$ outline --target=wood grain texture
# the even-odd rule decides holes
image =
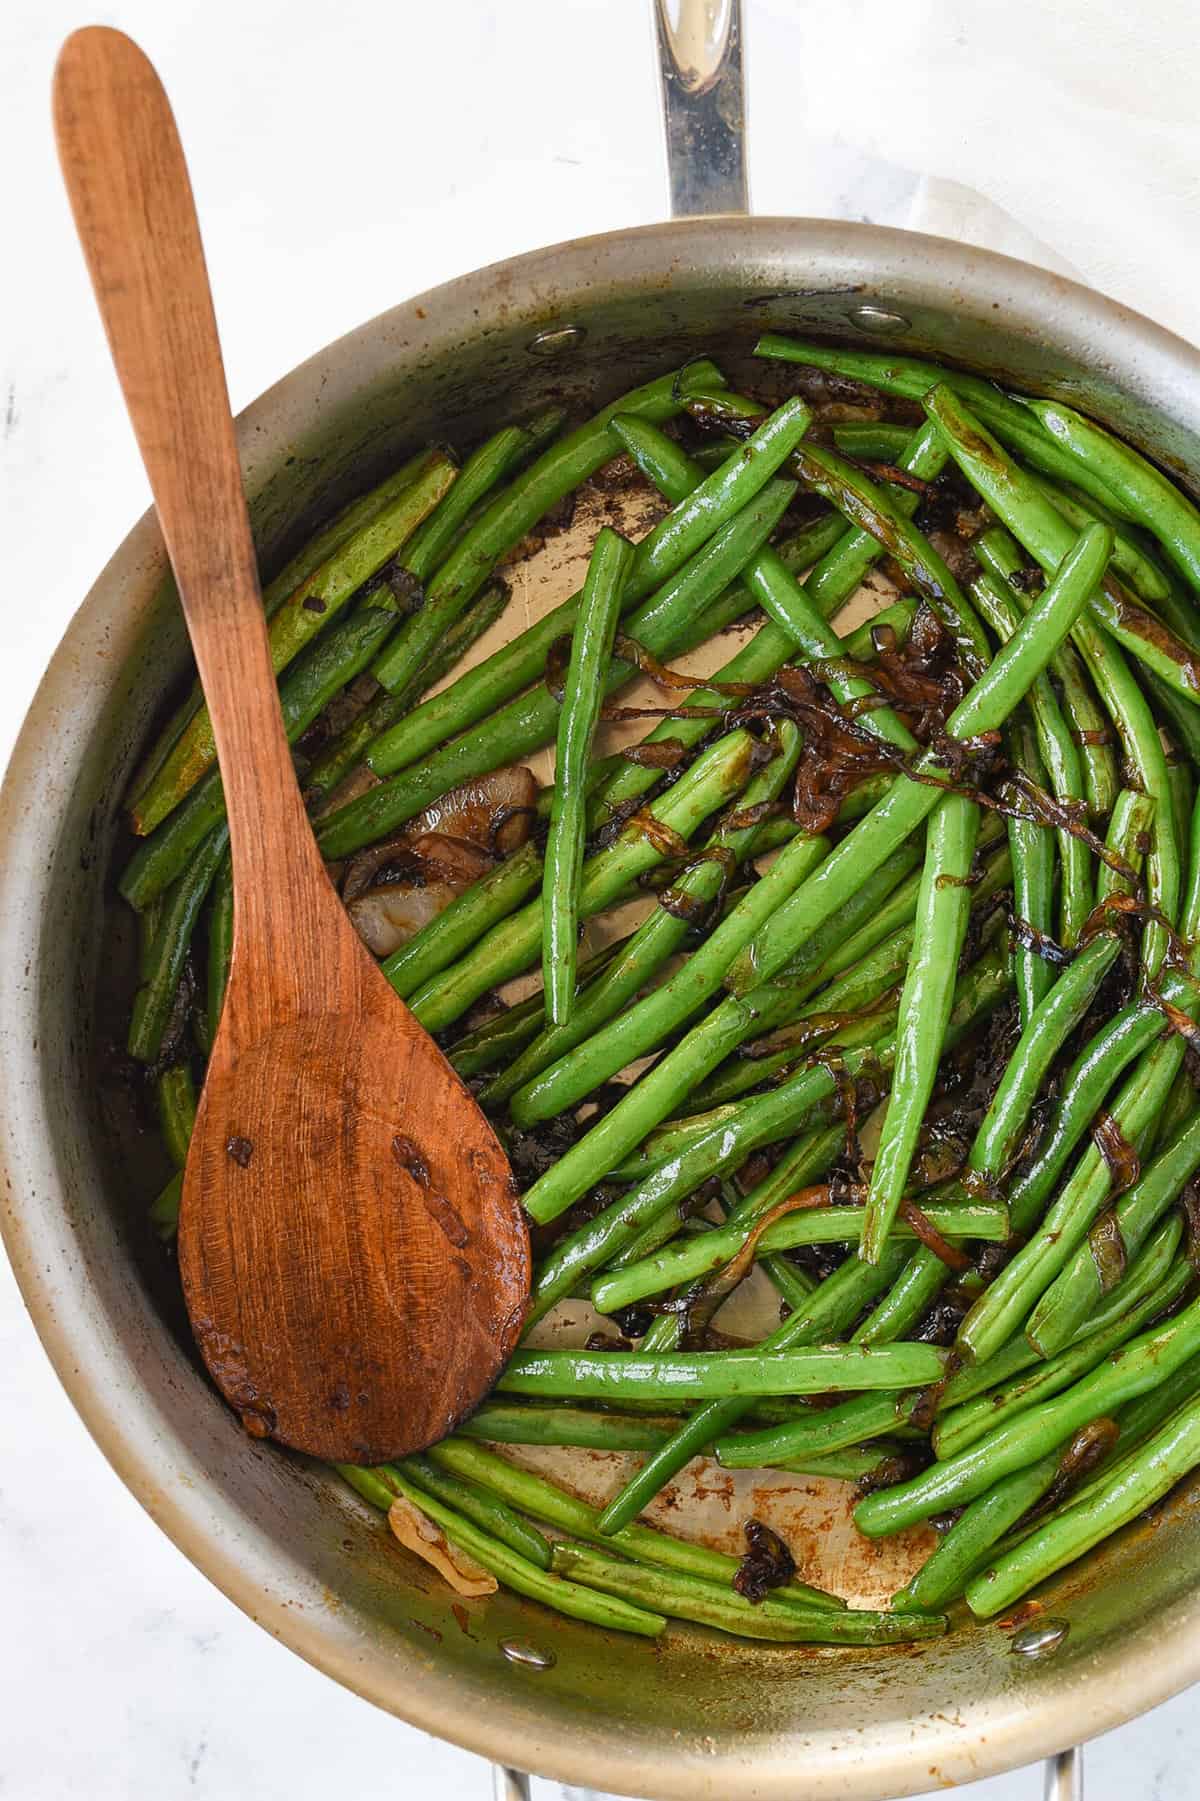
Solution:
[[[528,1232],[504,1151],[474,1101],[362,948],[326,875],[304,813],[281,720],[217,332],[187,171],[169,105],[151,64],[126,36],[92,27],[66,41],[55,73],[54,112],[60,159],[112,353],[152,488],[212,718],[228,808],[235,883],[235,930],[230,980],[185,1172],[178,1244],[184,1291],[197,1342],[212,1376],[249,1431],[332,1460],[374,1463],[439,1439],[484,1396],[515,1344],[529,1299]]]

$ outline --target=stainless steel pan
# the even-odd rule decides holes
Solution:
[[[965,1626],[937,1644],[879,1653],[736,1646],[687,1629],[656,1648],[556,1618],[502,1591],[461,1630],[433,1576],[408,1561],[352,1497],[322,1471],[248,1441],[199,1373],[181,1328],[171,1277],[149,1253],[127,1139],[98,1077],[111,953],[101,949],[122,792],[158,699],[184,668],[184,640],[153,518],[133,529],[71,624],[25,722],[0,799],[0,1212],[11,1257],[40,1335],[74,1403],[120,1475],[188,1557],[261,1624],[336,1679],[413,1723],[512,1767],[641,1797],[875,1800],[993,1774],[1120,1723],[1200,1677],[1200,1516],[1190,1493],[1055,1581],[1049,1607],[1071,1630],[1051,1657],[1021,1656],[997,1626]],[[464,441],[559,394],[598,401],[700,350],[715,352],[735,378],[756,333],[767,326],[927,352],[1078,403],[1181,474],[1200,469],[1200,353],[1146,320],[1083,288],[1018,263],[938,240],[857,225],[720,216],[575,242],[496,265],[396,307],[305,363],[248,409],[240,422],[247,488],[268,569],[338,504],[431,435]],[[724,141],[724,179],[737,197],[738,94],[707,74],[708,129],[690,142]],[[670,63],[672,107],[690,86]]]

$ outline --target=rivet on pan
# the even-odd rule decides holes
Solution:
[[[1069,1622],[1061,1619],[1048,1618],[1019,1630],[1013,1637],[1010,1649],[1013,1654],[1031,1658],[1049,1655],[1059,1648],[1066,1638],[1070,1629]]]
[[[903,331],[910,327],[910,320],[896,312],[868,304],[863,304],[850,309],[847,316],[850,322],[867,331],[880,335],[886,335]]]
[[[552,357],[578,347],[586,336],[585,328],[575,325],[567,325],[560,327],[548,329],[541,332],[531,340],[527,348],[534,355],[545,357]]]
[[[500,1642],[500,1651],[507,1660],[513,1663],[536,1670],[544,1670],[552,1668],[556,1662],[555,1654],[539,1648],[524,1640],[507,1639]]]

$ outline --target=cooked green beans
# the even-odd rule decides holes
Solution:
[[[896,1344],[884,1347],[812,1347],[780,1354],[758,1352],[686,1353],[646,1358],[619,1352],[529,1351],[516,1353],[497,1383],[501,1392],[550,1396],[570,1395],[598,1399],[625,1394],[653,1400],[683,1396],[701,1400],[776,1394],[801,1394],[912,1386],[934,1382],[942,1376],[946,1353],[923,1344]]]
[[[967,798],[952,793],[944,798],[929,822],[925,861],[917,906],[913,947],[900,1000],[893,1081],[865,1206],[859,1254],[867,1262],[878,1263],[900,1205],[940,1057],[953,1000],[954,983],[971,901],[968,880],[973,860],[979,809]]]
[[[552,444],[498,496],[460,538],[427,587],[425,604],[398,635],[372,670],[383,687],[393,691],[406,685],[432,648],[482,586],[494,568],[551,507],[620,451],[609,427],[617,412],[647,413],[651,418],[666,419],[680,411],[684,391],[695,381],[712,379],[716,372],[711,364],[697,363],[676,374],[647,384],[601,410],[590,422]],[[657,573],[665,541],[671,542],[681,534],[677,523],[643,559],[643,567],[655,566],[643,594],[669,571]],[[669,567],[677,567],[696,546],[693,541]]]
[[[277,673],[289,665],[303,648],[325,628],[356,591],[385,565],[438,503],[456,477],[455,465],[443,453],[434,452],[427,458],[427,466],[393,500],[365,522],[359,531],[335,549],[327,562],[313,571],[270,617],[269,635],[272,663]],[[137,803],[133,824],[141,836],[149,833],[178,804],[216,760],[216,746],[206,707],[195,712]]]
[[[1121,1265],[1136,1254],[1155,1224],[1200,1166],[1200,1119],[1193,1118],[1149,1166],[1140,1180],[1115,1204],[1112,1221],[1116,1258]],[[1079,1249],[1048,1289],[1028,1320],[1027,1333],[1041,1355],[1049,1357],[1070,1340],[1104,1293],[1104,1276],[1098,1240]]]
[[[691,931],[696,914],[715,899],[732,866],[741,864],[755,849],[760,829],[752,824],[741,829],[719,825],[694,863],[684,866],[657,907],[609,963],[600,977],[581,994],[565,1024],[547,1024],[530,1045],[488,1086],[483,1098],[489,1107],[505,1101],[619,1013],[646,987]],[[795,766],[800,750],[799,734],[790,722],[781,722],[779,751],[747,786],[736,811],[753,818],[759,808],[773,803]]]
[[[674,1616],[712,1626],[737,1636],[786,1642],[871,1645],[904,1642],[941,1635],[947,1622],[933,1615],[816,1609],[807,1614],[769,1595],[755,1604],[705,1579],[663,1571],[614,1559],[587,1547],[560,1543],[553,1553],[554,1570],[592,1588]]]
[[[602,1278],[592,1286],[592,1301],[599,1312],[615,1312],[649,1295],[722,1266],[739,1252],[749,1233],[727,1225],[678,1248],[671,1254],[665,1252]],[[867,1216],[863,1207],[837,1206],[808,1209],[778,1221],[762,1234],[755,1251],[764,1255],[808,1244],[853,1242],[862,1236]],[[931,1225],[945,1237],[1000,1241],[1008,1234],[1008,1211],[1000,1206],[980,1203],[955,1206],[926,1205],[921,1209]],[[911,1225],[902,1225],[893,1234],[899,1239],[916,1236]]]
[[[508,703],[489,719],[486,730],[466,732],[423,762],[382,783],[327,816],[318,827],[318,843],[328,858],[340,857],[397,828],[453,788],[492,769],[514,761],[554,739],[558,708],[544,685]],[[656,657],[672,653],[685,636],[695,613],[720,594],[758,550],[782,517],[793,492],[791,484],[775,479],[679,566],[627,621],[628,635]],[[618,658],[609,668],[604,685],[609,693],[632,677],[633,665]],[[628,599],[633,574],[625,583],[624,596]]]
[[[966,1450],[895,1487],[864,1498],[855,1509],[856,1524],[870,1537],[892,1533],[938,1512],[973,1500],[1000,1478],[1038,1458],[1048,1444],[1056,1444],[1090,1420],[1112,1412],[1115,1407],[1153,1388],[1200,1348],[1200,1302],[1194,1302],[1170,1322],[1133,1340],[1069,1389],[990,1432]]]
[[[621,1600],[600,1595],[597,1591],[568,1581],[530,1561],[450,1507],[398,1469],[385,1466],[377,1471],[339,1464],[339,1472],[371,1503],[386,1510],[399,1494],[443,1528],[450,1541],[507,1586],[566,1615],[606,1628],[655,1637],[666,1627],[666,1617]]]
[[[603,679],[614,643],[624,586],[634,555],[633,546],[606,526],[597,536],[582,594],[564,686],[558,732],[555,795],[546,850],[543,898],[543,986],[549,1023],[559,1027],[567,1022],[575,995],[579,894],[585,848],[586,770],[599,713]]]
[[[383,972],[489,1109],[522,1189],[537,1254],[525,1338],[488,1400],[450,1438],[398,1466],[342,1472],[379,1509],[404,1496],[460,1550],[520,1593],[596,1626],[656,1635],[672,1617],[780,1643],[881,1645],[944,1630],[939,1609],[963,1594],[981,1616],[1010,1603],[1200,1464],[1200,1302],[1192,1298],[1200,1105],[1182,1064],[1200,1029],[1200,512],[1160,472],[1071,410],[909,359],[766,338],[759,347],[923,405],[807,433],[808,406],[730,393],[704,360],[626,395],[565,436],[559,411],[497,430],[468,455],[426,450],[334,518],[265,591],[284,719],[321,848],[333,864],[372,845],[349,879],[421,887],[441,832],[448,867],[486,870],[382,961]],[[139,978],[130,1036],[174,1175],[149,1206],[152,1230],[174,1237],[200,1076],[223,1003],[235,919],[222,790],[198,691],[164,727],[131,787],[136,820],[151,827],[120,882],[139,915]],[[741,1598],[744,1559],[634,1521],[691,1458],[714,1455],[731,1469],[773,1468],[862,1483],[856,1519],[873,1536],[956,1507],[961,1515],[886,1615],[858,1613],[793,1577],[760,1604]],[[550,507],[621,456],[608,524],[603,478],[582,497],[567,551],[588,564],[583,588],[464,673],[471,648],[505,611],[507,566]],[[602,1510],[488,1449],[488,1442],[633,1455],[632,1472]],[[500,838],[508,766],[556,746],[554,778],[531,797],[524,844]],[[634,546],[618,535],[638,513],[616,497],[632,483],[657,521]],[[564,1336],[588,1299],[620,1336]],[[761,1297],[783,1321],[747,1344]],[[605,946],[581,962],[576,946],[586,920]],[[640,675],[632,706],[607,700]]]
[[[992,1617],[1026,1591],[1147,1510],[1200,1462],[1200,1399],[1192,1398],[1144,1445],[1137,1459],[1109,1480],[1098,1484],[1095,1492],[1038,1526],[1016,1546],[969,1583],[966,1600],[978,1617]]]
[[[452,1437],[430,1450],[432,1462],[499,1495],[511,1506],[579,1539],[606,1542],[599,1529],[600,1514],[594,1509],[541,1476],[521,1468],[479,1445],[468,1444]],[[632,1525],[608,1536],[607,1542],[635,1561],[729,1584],[738,1567],[738,1558],[703,1545],[683,1540],[642,1525]],[[776,1594],[797,1606],[840,1609],[845,1603],[795,1579]]]

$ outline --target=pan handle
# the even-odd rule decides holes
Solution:
[[[513,1768],[495,1764],[493,1768],[493,1801],[531,1801],[530,1779],[526,1774]]]
[[[1083,1801],[1084,1792],[1083,1775],[1083,1753],[1081,1747],[1076,1746],[1048,1758],[1045,1763],[1045,1778],[1044,1801]]]
[[[749,204],[745,152],[745,104],[742,63],[741,0],[654,0],[672,217],[748,212]]]

